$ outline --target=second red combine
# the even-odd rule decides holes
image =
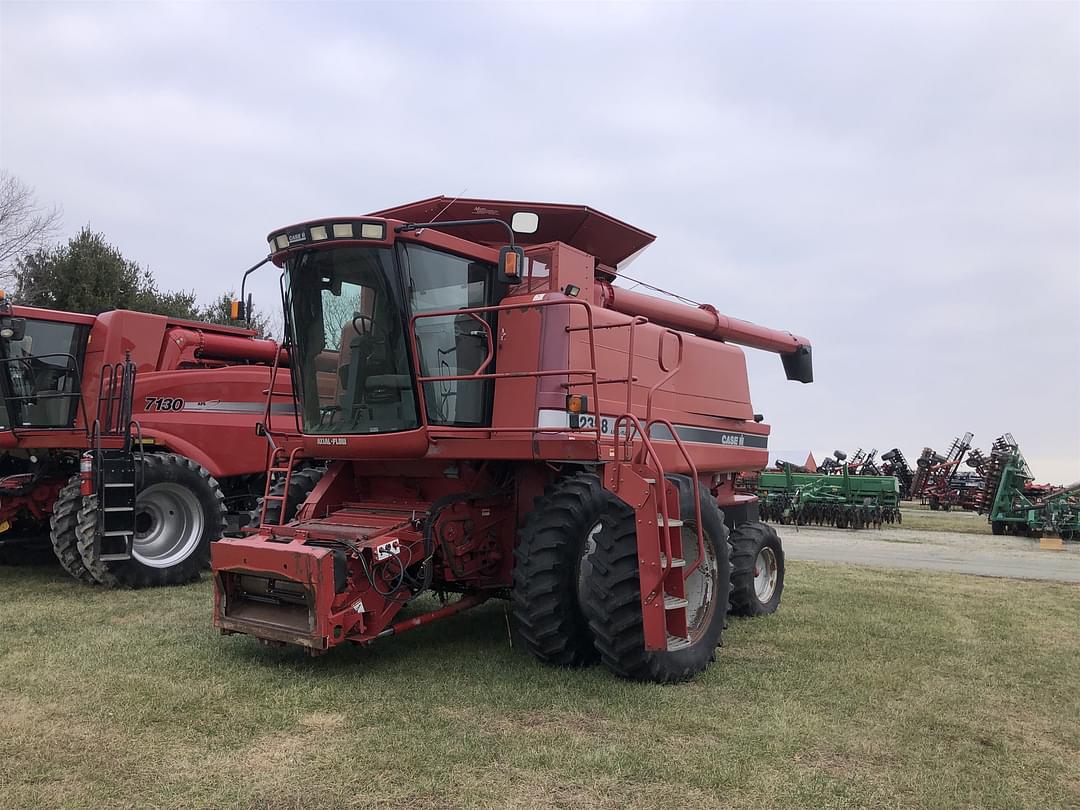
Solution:
[[[297,402],[296,435],[271,435],[275,448],[261,528],[244,538],[227,538],[212,545],[216,627],[321,653],[347,642],[369,644],[496,598],[510,599],[515,635],[534,656],[553,665],[579,665],[598,660],[623,678],[664,682],[689,678],[712,662],[728,614],[761,615],[777,609],[783,585],[784,559],[778,535],[759,521],[756,498],[734,493],[735,473],[765,467],[770,428],[751,407],[745,357],[738,344],[780,354],[788,380],[812,382],[811,349],[807,339],[724,316],[711,306],[677,303],[619,287],[617,266],[653,241],[653,235],[584,206],[434,198],[365,216],[320,219],[277,230],[268,236],[273,262],[283,268],[290,373]],[[326,462],[326,473],[303,499],[292,485],[297,465]],[[402,609],[427,592],[442,600],[402,619]]]

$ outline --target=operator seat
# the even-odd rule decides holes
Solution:
[[[370,333],[357,331],[364,322],[371,324],[370,320],[363,320],[358,316],[342,327],[340,341],[340,358],[344,361],[338,366],[336,400],[347,423],[355,425],[366,421],[381,429],[400,429],[415,422],[412,404],[410,375],[399,373],[393,355],[390,336],[375,330]],[[403,399],[403,392],[410,392],[407,396]]]

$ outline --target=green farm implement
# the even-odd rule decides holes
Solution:
[[[856,529],[869,527],[880,528],[884,523],[900,523],[899,497],[900,487],[897,478],[892,476],[850,475],[845,466],[840,476],[793,472],[790,465],[785,465],[782,472],[762,472],[758,480],[758,493],[762,518],[767,521],[795,525],[826,525]]]
[[[1009,433],[995,441],[986,470],[985,483],[978,510],[987,514],[994,535],[1011,534],[1040,537],[1047,533],[1056,533],[1064,540],[1080,539],[1080,481],[1065,487],[1040,487],[1033,484],[1033,476],[1016,442]]]

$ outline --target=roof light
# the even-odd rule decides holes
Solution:
[[[351,223],[336,223],[332,225],[332,230],[334,238],[353,238],[353,227]]]
[[[385,223],[361,223],[361,238],[370,239],[377,239],[381,240],[385,238]]]
[[[315,226],[311,228],[311,239],[314,241],[321,241],[328,238],[328,233],[325,225],[321,225],[319,226]]]
[[[281,234],[276,237],[276,246],[278,250],[282,250],[288,248],[289,244],[289,240],[287,234]]]

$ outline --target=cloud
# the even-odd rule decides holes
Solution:
[[[749,356],[755,404],[774,423],[777,446],[900,446],[910,455],[971,429],[984,447],[1005,430],[1015,433],[1040,477],[1080,479],[1080,74],[1077,6],[1065,4],[150,4],[4,4],[0,46],[0,160],[50,203],[63,204],[70,231],[89,221],[172,288],[196,286],[205,299],[231,284],[261,254],[265,232],[286,223],[330,213],[359,213],[439,193],[587,203],[659,235],[632,273],[739,316],[808,335],[814,340],[819,383],[805,387],[784,382],[775,356]],[[276,279],[269,273],[254,286],[265,306],[276,300]]]

